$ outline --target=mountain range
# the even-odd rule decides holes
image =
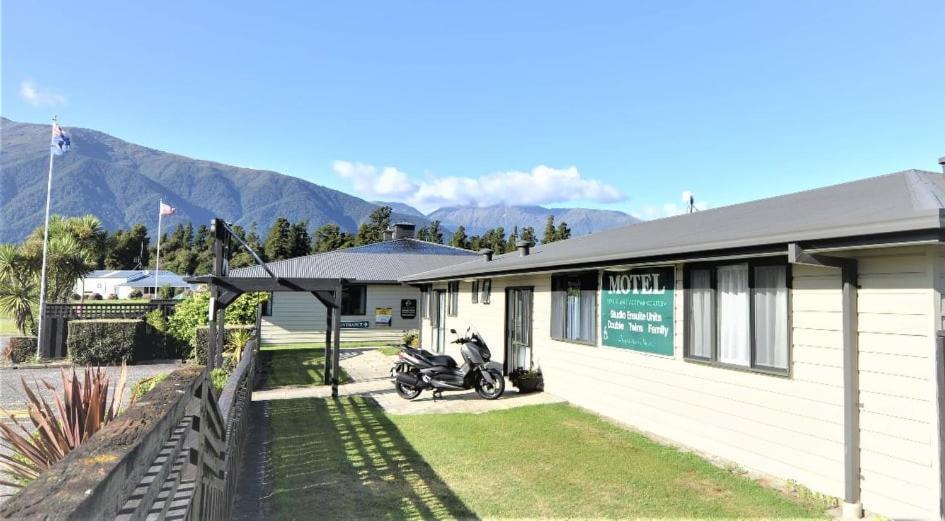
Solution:
[[[471,207],[442,208],[427,215],[403,203],[375,203],[301,179],[270,171],[250,169],[186,157],[127,142],[99,131],[81,128],[70,128],[73,150],[55,159],[52,213],[72,216],[90,213],[98,216],[106,229],[127,228],[136,223],[143,223],[155,234],[157,223],[157,200],[162,199],[177,209],[177,214],[164,223],[168,227],[184,222],[207,223],[216,216],[246,227],[255,222],[263,235],[277,217],[286,217],[292,222],[307,218],[313,229],[327,223],[335,223],[351,233],[381,204],[392,206],[394,221],[407,221],[423,226],[438,218],[449,231],[462,223],[470,236],[493,227],[533,226],[540,234],[548,213],[554,214],[557,221],[566,220],[575,236],[634,222],[635,218],[621,212],[586,209],[547,209],[535,206]],[[43,221],[49,151],[50,126],[0,119],[0,242],[20,241]]]

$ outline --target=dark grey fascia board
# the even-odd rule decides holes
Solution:
[[[493,276],[504,276],[525,274],[538,272],[571,271],[586,269],[598,269],[625,264],[650,264],[701,261],[715,258],[787,255],[788,244],[797,243],[806,250],[837,249],[855,249],[870,246],[894,246],[898,244],[935,243],[945,242],[945,231],[941,226],[928,229],[876,234],[843,238],[806,241],[802,240],[738,248],[726,248],[683,252],[675,254],[633,255],[590,257],[583,259],[579,262],[545,262],[516,267],[484,269],[473,271],[446,273],[438,274],[438,270],[412,275],[399,280],[404,284],[475,278],[487,278]]]

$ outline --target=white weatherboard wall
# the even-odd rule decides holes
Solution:
[[[400,340],[404,331],[419,328],[419,290],[411,287],[393,284],[383,285],[367,285],[366,294],[365,315],[342,315],[342,321],[369,321],[369,329],[342,329],[341,342],[360,342],[364,341],[395,342]],[[325,338],[326,318],[326,308],[308,292],[274,292],[271,316],[262,317],[262,339],[264,343],[323,342]],[[416,299],[418,303],[417,319],[402,319],[400,313],[401,299]],[[375,311],[376,307],[391,307],[393,315],[391,327],[375,324]]]
[[[481,332],[498,362],[504,358],[505,287],[534,286],[533,326],[534,362],[544,373],[546,390],[579,405],[634,427],[756,471],[796,481],[816,491],[842,498],[844,481],[842,337],[842,300],[839,270],[794,265],[791,296],[792,359],[790,376],[775,376],[728,369],[686,361],[683,357],[683,264],[677,264],[676,275],[674,356],[668,357],[615,348],[562,342],[550,339],[551,275],[493,277],[491,305],[470,303],[470,281],[460,283],[459,317],[447,317],[446,328],[461,330],[471,323]],[[934,331],[940,316],[939,290],[945,286],[945,251],[930,247],[876,249],[859,252],[859,375],[860,379],[862,503],[866,509],[891,518],[937,518],[939,496],[936,394],[934,383]],[[421,330],[424,348],[432,345],[428,319]],[[458,350],[448,345],[447,352],[458,358]]]

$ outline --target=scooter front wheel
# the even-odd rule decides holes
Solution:
[[[476,391],[479,396],[488,400],[495,400],[503,395],[505,387],[505,381],[503,376],[498,370],[489,370],[489,373],[493,380],[491,384],[481,375],[483,374],[478,375],[475,386]]]

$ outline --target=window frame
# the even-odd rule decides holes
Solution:
[[[684,361],[747,372],[786,377],[792,377],[793,358],[792,303],[793,286],[792,265],[784,256],[747,259],[736,259],[725,261],[690,263],[685,265],[683,271],[684,314],[683,321],[684,336],[683,357]],[[786,369],[759,365],[756,361],[755,312],[755,268],[760,266],[781,266],[785,268],[785,285],[787,293],[786,318],[787,340]],[[748,268],[749,330],[749,365],[745,366],[718,361],[719,350],[718,339],[718,318],[717,267],[747,263]],[[692,354],[690,331],[692,316],[691,271],[710,270],[710,281],[714,319],[711,352],[711,358]]]
[[[556,279],[568,281],[570,279],[576,279],[580,281],[584,278],[588,279],[593,278],[595,282],[594,292],[594,316],[593,320],[594,326],[593,330],[594,340],[588,340],[572,339],[556,336],[554,330],[554,316],[552,315],[554,308],[553,305],[549,314],[549,319],[550,327],[549,336],[552,340],[561,342],[591,346],[597,346],[599,341],[600,319],[600,307],[601,273],[598,271],[585,271],[587,272],[556,273],[551,276],[551,299],[556,298]],[[567,325],[566,322],[562,325],[562,331],[567,332]],[[567,321],[567,313],[564,313],[563,319]]]
[[[449,281],[447,284],[447,316],[452,317],[458,317],[459,297],[459,293],[460,281]]]
[[[479,291],[480,283],[478,279],[476,279],[471,282],[471,303],[476,304],[479,302]]]
[[[367,285],[363,284],[351,284],[343,286],[342,295],[341,316],[367,316]],[[357,289],[361,295],[360,305],[357,311],[361,312],[346,313],[346,307],[344,301],[345,289],[350,293],[351,291]]]
[[[270,317],[273,315],[274,301],[274,292],[268,292],[267,300],[263,303],[261,311],[260,316],[265,317]]]
[[[492,279],[490,278],[482,279],[480,284],[481,292],[480,303],[488,306],[491,302],[491,287]]]

